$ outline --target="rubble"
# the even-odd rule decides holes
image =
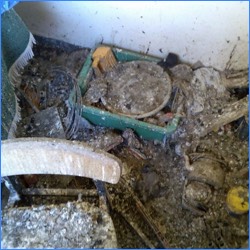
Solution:
[[[19,208],[11,208],[4,212],[2,219],[2,237],[1,246],[6,249],[21,248],[106,248],[117,248],[117,243],[115,231],[111,218],[106,212],[86,202],[68,202],[67,204],[55,205],[49,205]]]
[[[132,129],[128,129],[123,132],[90,124],[87,120],[80,120],[84,124],[73,131],[74,139],[85,142],[94,149],[94,153],[100,149],[107,151],[118,158],[123,167],[122,178],[116,185],[106,185],[106,193],[111,215],[116,229],[118,248],[129,248],[239,248],[248,245],[248,213],[239,214],[237,219],[231,215],[227,208],[226,199],[229,189],[236,186],[248,187],[248,142],[245,137],[248,132],[248,98],[247,94],[248,84],[248,69],[236,72],[227,70],[221,72],[211,67],[206,67],[200,62],[194,65],[190,65],[179,62],[178,57],[170,53],[168,58],[150,68],[152,64],[148,62],[131,62],[128,67],[136,79],[152,79],[155,75],[166,76],[164,84],[170,93],[168,101],[156,112],[150,113],[148,117],[142,118],[147,122],[165,127],[176,116],[180,117],[180,122],[176,131],[163,142],[141,140]],[[114,108],[115,104],[107,98],[112,93],[118,101],[122,100],[123,114],[131,115],[131,93],[125,88],[121,91],[128,78],[120,79],[124,69],[119,62],[111,71],[107,71],[97,78],[92,77],[89,87],[83,99],[85,103],[104,109]],[[85,187],[86,179],[82,178],[76,181],[76,177],[60,184],[60,177],[56,179],[41,176],[32,189],[26,189],[26,193],[34,201],[59,203],[71,197],[58,195],[51,199],[45,194],[67,194],[66,191],[53,191],[53,189],[67,188],[72,195],[77,193],[81,190],[87,190],[80,199],[89,199],[88,195],[89,189]],[[42,81],[40,61],[31,66],[30,72],[35,75],[31,83],[32,77],[26,76],[28,85],[27,91],[38,82]],[[53,108],[57,109],[64,131],[67,132],[64,120],[67,116],[67,108],[52,102]],[[35,116],[43,111],[36,112],[27,102],[23,107],[23,117]],[[156,107],[151,106],[150,110],[144,110],[145,104],[150,102],[136,96],[137,100],[144,113],[150,111]],[[148,96],[157,92],[155,86],[150,86]],[[101,198],[91,197],[91,202],[97,202],[102,203]],[[76,71],[73,66],[69,72],[76,78]],[[157,100],[153,105],[159,106],[162,100]],[[137,109],[134,114],[139,120],[140,116]],[[55,54],[52,58],[66,59]],[[92,171],[96,166],[88,166]],[[165,71],[158,69],[160,64]],[[121,95],[116,97],[117,89]],[[92,182],[91,191],[95,187]],[[70,112],[69,119],[74,114]],[[118,85],[111,85],[111,81]],[[77,199],[75,195],[70,199]],[[162,88],[157,89],[163,93]],[[172,88],[167,88],[168,83]],[[33,103],[35,98],[30,98]],[[50,192],[45,190],[50,187]],[[241,123],[244,118],[245,124]],[[39,193],[42,198],[37,197]]]

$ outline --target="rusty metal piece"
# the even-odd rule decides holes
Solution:
[[[21,193],[23,194],[21,195],[36,196],[78,196],[79,194],[82,196],[92,197],[93,196],[98,196],[98,193],[96,189],[67,189],[60,189],[42,188],[25,188],[27,189],[22,189]]]
[[[18,138],[20,139],[6,140],[2,141],[2,166],[1,177],[7,176],[31,174],[49,174],[66,175],[86,177],[115,184],[120,180],[122,162],[116,157],[101,150],[96,150],[81,142],[68,141],[59,139],[43,138]]]
[[[38,175],[25,175],[22,177],[27,187],[31,187],[29,186],[34,185],[38,182],[39,178]]]
[[[31,100],[27,94],[21,89],[17,87],[16,88],[18,91],[27,102],[30,106],[36,113],[40,112],[40,111],[37,107]]]
[[[185,116],[184,113],[184,89],[177,86],[175,91],[171,107],[171,112],[176,114],[177,115],[181,117],[181,116]],[[174,83],[176,83],[178,81],[182,83],[185,87],[185,81],[181,80],[175,80]],[[185,91],[188,92],[188,90]]]

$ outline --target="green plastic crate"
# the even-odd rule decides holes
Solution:
[[[93,124],[106,127],[122,130],[129,128],[133,129],[141,138],[149,140],[157,140],[162,141],[173,133],[176,129],[179,121],[179,117],[174,117],[172,121],[168,123],[167,127],[162,127],[143,122],[136,119],[130,118],[126,116],[119,115],[93,107],[84,105],[82,107],[82,116]],[[137,60],[142,60],[149,61],[158,62],[162,59],[156,57],[145,55],[135,52],[115,47],[110,46],[117,60],[121,62],[125,62]],[[91,66],[92,64],[92,55],[94,50],[92,50],[88,56],[78,78],[78,83],[80,87],[82,94],[84,94],[86,90],[88,81],[91,79],[93,70]]]

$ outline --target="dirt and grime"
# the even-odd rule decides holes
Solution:
[[[166,107],[155,116],[151,118],[153,122],[165,125],[173,114],[177,114],[182,118],[174,134],[163,144],[162,142],[142,140],[130,129],[123,132],[109,128],[105,128],[85,123],[74,135],[74,139],[86,142],[94,148],[103,149],[119,158],[123,163],[123,174],[120,182],[116,185],[106,184],[107,198],[110,206],[109,211],[113,221],[116,232],[118,248],[244,248],[248,242],[248,213],[237,215],[231,214],[228,210],[226,204],[227,193],[233,186],[242,186],[248,188],[249,183],[248,172],[248,138],[240,136],[242,118],[248,124],[247,112],[215,128],[204,130],[213,119],[219,120],[225,109],[229,114],[231,105],[246,98],[248,91],[245,84],[240,90],[236,88],[227,88],[226,84],[221,83],[223,73],[209,67],[179,64],[167,70],[172,82],[172,97]],[[48,65],[60,67],[64,66],[73,78],[76,78],[89,50],[70,46],[58,43],[52,46],[49,40],[38,38],[38,43],[35,47],[35,57],[25,69],[23,75],[23,82],[30,88],[46,79]],[[95,189],[94,182],[86,178],[58,176],[46,176],[37,176],[36,181],[26,187],[45,188],[58,188]],[[32,196],[29,202],[37,205],[66,203],[70,201],[76,201],[79,197],[57,196]],[[20,96],[23,119],[37,114],[24,99]],[[99,102],[106,88],[102,83],[98,93],[89,91],[91,99],[95,104]],[[99,204],[98,198],[85,196],[81,199],[95,205]],[[60,105],[56,108],[61,109],[61,118],[66,115]],[[203,169],[206,163],[210,173]],[[231,73],[235,78],[236,73]],[[20,202],[19,205],[27,205]]]
[[[45,205],[35,206],[31,208],[24,208],[20,209],[12,208],[5,212],[2,221],[2,233],[4,236],[1,246],[4,248],[85,248],[116,248],[117,245],[115,231],[111,218],[108,214],[89,203],[83,202],[67,202],[67,205]]]
[[[159,66],[156,63],[143,61],[131,61],[133,62],[119,63],[103,77],[102,81],[98,78],[89,83],[90,87],[87,93],[86,101],[90,102],[95,102],[100,99],[105,108],[115,113],[137,118],[144,118],[153,115],[163,108],[169,100],[171,91],[171,81],[168,74]],[[89,96],[91,95],[92,99]],[[106,85],[106,87],[102,87]]]

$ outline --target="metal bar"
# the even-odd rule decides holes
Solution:
[[[22,190],[22,194],[24,195],[33,196],[77,196],[80,194],[83,196],[90,196],[90,197],[94,196],[98,196],[98,193],[96,189],[59,189],[41,188],[27,188]]]
[[[94,183],[97,189],[97,190],[99,197],[99,207],[100,207],[107,212],[109,212],[107,201],[107,191],[105,185],[105,183],[101,181],[98,180],[94,180]]]

